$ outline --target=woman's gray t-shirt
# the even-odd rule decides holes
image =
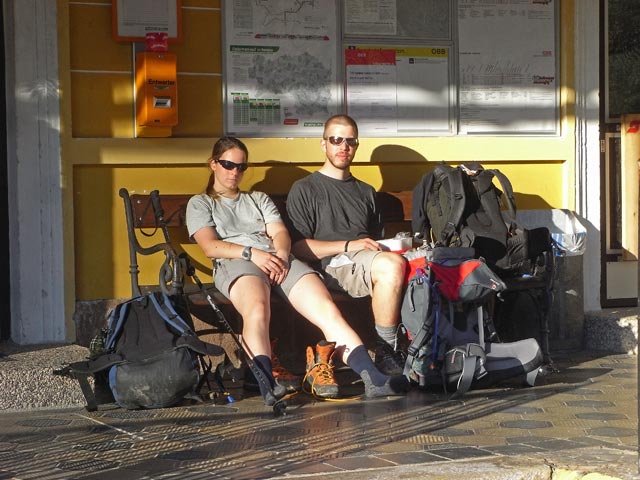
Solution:
[[[248,246],[271,252],[275,251],[271,238],[266,233],[266,224],[283,221],[274,203],[268,195],[262,192],[249,192],[241,191],[237,197],[232,199],[221,196],[215,199],[206,194],[195,195],[189,200],[186,211],[186,222],[190,239],[200,229],[206,227],[213,227],[219,239],[231,242],[239,245]]]

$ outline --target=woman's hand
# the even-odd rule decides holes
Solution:
[[[259,267],[269,278],[271,284],[278,285],[282,283],[286,277],[289,271],[289,264],[287,260],[284,260],[275,254],[254,248],[252,251],[252,256],[251,261]]]

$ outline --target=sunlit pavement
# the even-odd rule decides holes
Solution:
[[[81,408],[46,409],[0,412],[0,479],[70,479],[74,478],[157,479],[168,478],[201,479],[318,478],[361,479],[384,478],[504,478],[541,479],[558,478],[562,469],[583,474],[592,472],[624,479],[638,478],[637,356],[576,352],[554,353],[554,362],[559,371],[540,378],[533,389],[514,384],[495,389],[470,391],[460,399],[451,399],[445,394],[413,390],[405,397],[374,400],[318,401],[303,393],[290,399],[284,416],[278,416],[256,396],[242,399],[242,388],[230,388],[237,401],[227,404],[220,396],[216,401],[157,410],[131,411],[115,408],[89,412]],[[338,377],[344,397],[356,395],[363,390],[350,371],[340,371]]]

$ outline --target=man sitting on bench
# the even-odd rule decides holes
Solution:
[[[351,297],[371,296],[375,327],[378,337],[375,359],[377,367],[388,375],[403,374],[404,354],[398,350],[398,332],[400,320],[400,310],[405,279],[406,260],[401,255],[390,252],[383,252],[376,240],[382,235],[382,227],[376,201],[376,193],[373,187],[353,177],[349,169],[359,145],[357,123],[348,115],[337,115],[328,119],[325,124],[321,146],[325,154],[324,164],[320,170],[294,183],[287,197],[287,212],[291,222],[290,229],[294,243],[293,252],[300,258],[313,262],[323,271],[327,286],[331,289],[348,293]]]

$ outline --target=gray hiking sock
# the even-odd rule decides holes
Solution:
[[[397,338],[398,326],[381,326],[375,323],[375,329],[378,336],[378,342],[382,342],[386,343],[391,346],[394,351],[397,347]]]
[[[359,345],[350,353],[347,359],[347,365],[362,377],[362,373],[366,371],[370,380],[374,385],[381,386],[385,384],[389,377],[380,372],[376,367],[365,347],[363,345]]]
[[[365,398],[372,398],[404,395],[409,389],[409,382],[405,376],[397,376],[387,377],[387,381],[382,385],[375,385],[372,381],[366,369],[361,375],[365,386]]]

